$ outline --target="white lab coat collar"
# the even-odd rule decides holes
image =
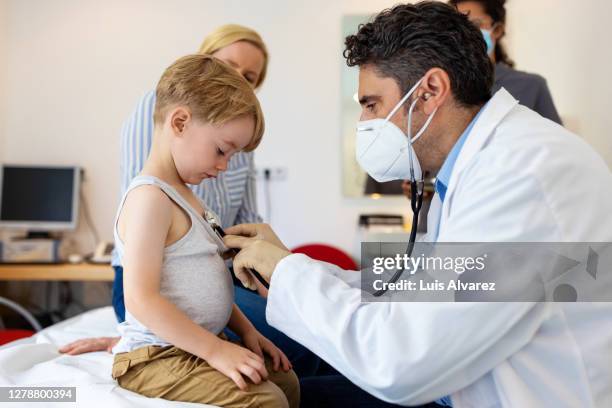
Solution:
[[[457,182],[459,175],[471,160],[483,147],[495,131],[496,127],[500,124],[510,111],[516,107],[519,102],[507,91],[502,88],[496,92],[487,104],[482,108],[484,109],[478,118],[464,144],[460,152],[451,174],[444,202],[442,206],[442,220],[446,219],[449,215],[450,204]]]

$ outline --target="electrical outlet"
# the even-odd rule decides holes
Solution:
[[[259,180],[280,181],[285,181],[288,176],[288,169],[285,167],[264,167],[258,168],[256,170],[257,179]]]

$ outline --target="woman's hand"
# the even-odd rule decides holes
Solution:
[[[60,353],[71,355],[77,355],[90,352],[103,351],[111,352],[113,347],[116,345],[120,338],[118,337],[100,337],[98,338],[93,338],[81,339],[68,344],[59,349]]]
[[[225,245],[231,248],[241,249],[235,257],[233,261],[233,269],[235,275],[245,287],[254,290],[261,289],[255,277],[250,273],[249,269],[255,270],[269,283],[273,273],[278,263],[282,259],[291,254],[284,246],[280,247],[273,244],[266,240],[233,235],[226,235],[224,238]]]
[[[225,340],[219,339],[219,343],[214,347],[214,351],[209,354],[205,359],[209,365],[229,378],[243,391],[248,387],[243,375],[250,379],[254,384],[258,384],[269,377],[265,366],[263,357],[245,348]]]
[[[263,358],[265,353],[273,360],[273,370],[278,372],[280,368],[285,372],[289,371],[292,367],[291,363],[284,353],[269,340],[256,330],[254,329],[243,334],[242,341],[247,348]]]

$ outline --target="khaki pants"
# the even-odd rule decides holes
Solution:
[[[245,392],[240,390],[231,379],[208,365],[205,361],[187,352],[172,346],[163,347],[155,346],[147,346],[125,353],[115,355],[111,376],[116,379],[121,387],[148,397],[177,401],[201,403],[225,407],[285,407],[297,408],[299,404],[299,382],[293,370],[286,373],[281,370],[274,373],[270,359],[266,358],[266,365],[269,375],[268,380],[256,385],[247,380],[248,388]]]

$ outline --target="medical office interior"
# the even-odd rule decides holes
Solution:
[[[264,222],[270,224],[287,247],[354,270],[360,266],[360,244],[364,241],[407,241],[412,221],[410,200],[400,187],[392,194],[367,191],[366,176],[354,160],[354,125],[358,117],[356,68],[347,68],[343,56],[343,37],[371,16],[397,2],[383,0],[291,1],[109,0],[100,1],[52,0],[0,0],[0,148],[2,208],[42,208],[31,203],[62,197],[57,206],[36,223],[0,221],[1,252],[0,277],[0,343],[10,346],[10,342],[47,333],[46,341],[58,346],[82,337],[113,336],[116,324],[110,305],[113,271],[110,265],[114,221],[120,197],[120,138],[122,127],[139,99],[154,87],[164,69],[180,56],[195,53],[206,34],[222,24],[235,23],[254,28],[265,41],[270,57],[266,81],[257,92],[266,120],[265,134],[254,155],[257,209]],[[608,43],[612,3],[605,0],[507,0],[506,34],[503,43],[516,68],[544,77],[563,125],[586,141],[612,169],[612,117],[610,113],[612,50]],[[9,189],[20,183],[34,183],[29,196],[11,194]],[[86,388],[95,375],[84,374],[77,384]],[[108,365],[110,360],[92,360],[92,364]],[[52,187],[40,189],[40,180]]]

